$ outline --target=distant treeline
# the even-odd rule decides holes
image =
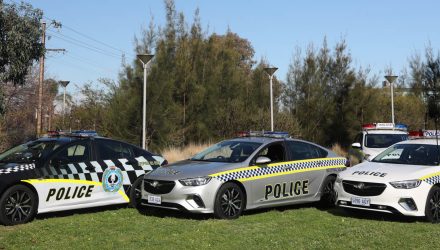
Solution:
[[[151,53],[155,55],[148,73],[147,102],[147,139],[150,149],[157,150],[167,146],[181,146],[193,142],[215,141],[234,136],[240,130],[270,130],[269,76],[263,70],[271,63],[263,59],[256,61],[251,42],[228,29],[223,36],[203,29],[197,9],[191,23],[176,9],[173,1],[169,0],[165,3],[166,13],[166,24],[161,28],[153,22],[135,40],[135,53]],[[324,37],[322,45],[318,47],[311,45],[304,50],[298,49],[292,53],[293,57],[285,80],[274,78],[275,129],[289,132],[294,136],[328,146],[337,143],[347,146],[361,127],[362,123],[391,121],[390,87],[383,86],[384,76],[372,75],[368,68],[356,67],[344,40],[329,48]],[[70,125],[77,129],[95,129],[104,135],[124,140],[139,145],[141,140],[143,68],[139,61],[135,60],[127,65],[123,65],[118,82],[103,80],[107,87],[103,89],[87,83],[82,90],[81,101],[69,104],[68,118]],[[423,56],[417,55],[410,57],[408,70],[393,73],[391,69],[384,69],[385,74],[396,74],[400,76],[395,84],[395,117],[397,122],[409,124],[410,129],[433,128],[432,112],[436,107],[431,100],[440,76],[440,60],[429,47]],[[61,114],[54,123],[61,127]]]

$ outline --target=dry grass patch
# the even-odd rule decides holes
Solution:
[[[339,156],[343,157],[347,157],[348,154],[347,151],[344,150],[338,143],[332,145],[331,150]]]
[[[164,150],[163,149],[162,155],[167,159],[169,163],[172,163],[178,161],[187,159],[193,156],[197,153],[200,152],[210,146],[211,144],[205,143],[207,144],[196,144],[192,143],[183,148],[175,147],[170,147]]]

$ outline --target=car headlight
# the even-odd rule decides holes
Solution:
[[[394,187],[394,188],[401,189],[410,189],[418,187],[421,183],[421,180],[404,180],[406,181],[402,181],[390,182],[390,185]]]
[[[208,176],[204,177],[189,178],[180,180],[179,181],[180,183],[185,186],[197,186],[206,185],[212,178]]]

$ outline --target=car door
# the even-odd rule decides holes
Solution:
[[[39,213],[47,212],[81,208],[92,206],[97,203],[102,203],[102,187],[100,184],[96,166],[92,164],[93,154],[90,140],[77,140],[73,142],[62,146],[55,151],[46,161],[41,167],[41,178],[36,180],[32,180],[31,183],[36,189],[39,195]]]
[[[306,199],[315,197],[320,191],[324,179],[327,175],[326,162],[327,151],[313,144],[302,141],[291,140],[286,142],[290,160],[292,163],[292,171],[291,178],[294,180],[301,180],[304,182],[303,186],[307,184],[307,191],[300,194],[302,195],[295,196],[294,199]]]
[[[153,169],[149,164],[149,162],[144,156],[140,156],[135,152],[134,147],[125,143],[113,140],[105,139],[95,139],[95,146],[99,164],[106,168],[114,166],[121,171],[122,177],[122,182],[123,188],[126,194],[128,194],[128,191],[131,185],[135,182],[138,177],[143,175]],[[102,181],[104,185],[111,185],[111,181],[104,178]]]
[[[264,147],[256,154],[250,164],[259,168],[255,172],[263,173],[253,178],[256,178],[252,182],[252,192],[250,195],[254,205],[259,206],[264,206],[274,204],[290,202],[293,198],[294,194],[291,186],[293,181],[291,176],[284,173],[288,159],[288,155],[285,142],[283,140],[278,142],[270,143]],[[267,164],[256,164],[256,160],[260,157],[267,157],[271,161]]]

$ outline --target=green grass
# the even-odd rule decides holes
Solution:
[[[236,220],[218,220],[208,216],[197,216],[173,212],[163,212],[152,215],[142,215],[132,208],[104,209],[94,210],[77,214],[59,214],[40,217],[28,224],[10,227],[0,227],[0,248],[9,249],[27,249],[31,248],[44,249],[133,249],[137,248],[170,249],[204,249],[208,248],[221,249],[276,249],[345,248],[388,248],[420,248],[429,249],[438,248],[438,239],[440,235],[440,225],[432,224],[419,220],[402,217],[367,213],[348,213],[339,209],[321,211],[312,206],[291,206],[275,210],[259,210],[248,213]]]

